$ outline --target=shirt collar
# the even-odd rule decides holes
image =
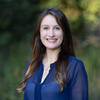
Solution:
[[[50,69],[54,67],[56,63],[56,61],[50,64]],[[43,62],[42,61],[40,62],[42,65],[43,67]]]

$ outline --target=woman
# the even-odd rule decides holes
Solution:
[[[34,33],[33,41],[32,46],[32,58],[31,60],[27,62],[25,69],[25,77],[23,81],[22,82],[22,86],[17,90],[21,91],[24,91],[24,100],[88,100],[88,84],[87,75],[83,62],[75,57],[74,49],[73,48],[72,37],[67,19],[66,18],[62,11],[60,9],[53,7],[55,8],[49,8],[44,11],[40,16],[37,23]]]

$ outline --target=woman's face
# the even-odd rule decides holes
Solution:
[[[54,16],[53,16],[49,14],[45,16],[42,21],[40,27],[40,38],[42,43],[46,48],[47,49],[56,49],[60,47],[63,40],[63,30],[62,29],[58,24]]]

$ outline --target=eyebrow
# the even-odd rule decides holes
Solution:
[[[50,26],[48,25],[40,25],[43,26]],[[53,25],[56,26],[61,26],[59,25]]]

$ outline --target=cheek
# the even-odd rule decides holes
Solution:
[[[40,36],[42,37],[46,36],[46,31],[45,31],[41,29],[40,32]]]
[[[61,32],[59,32],[58,37],[61,39],[63,39],[63,33]]]
[[[45,35],[43,31],[41,29],[40,31],[40,38],[43,38]]]
[[[46,37],[46,33],[42,31],[40,33],[40,38],[42,42],[45,41]]]
[[[59,37],[59,42],[62,43],[63,41],[63,33],[60,33],[58,37]]]

